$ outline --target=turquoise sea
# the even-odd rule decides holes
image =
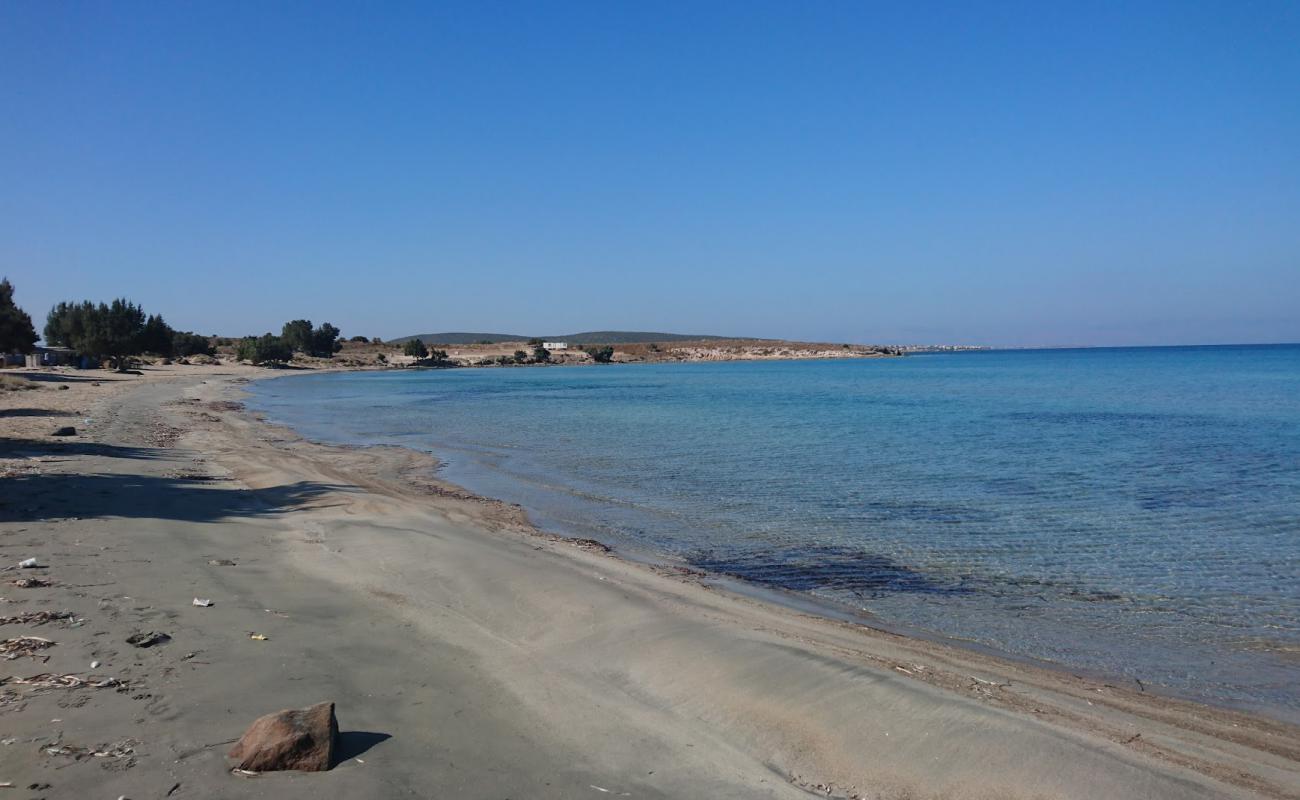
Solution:
[[[540,526],[785,591],[809,593],[893,625],[1199,698],[1300,719],[1300,345],[974,352],[873,360],[630,365],[312,374],[255,383],[249,406],[317,441],[353,444],[395,444],[429,450],[445,461],[442,476],[477,492],[523,504]]]

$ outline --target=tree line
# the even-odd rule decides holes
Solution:
[[[42,337],[47,345],[68,348],[83,356],[111,363],[114,368],[124,368],[132,356],[146,355],[173,358],[215,354],[214,338],[172,328],[160,314],[147,315],[141,305],[119,297],[110,303],[86,301],[57,303],[47,315]],[[238,358],[257,364],[287,363],[296,352],[327,358],[342,349],[341,329],[327,322],[315,327],[310,320],[298,319],[285,323],[279,335],[246,336],[233,343]],[[6,278],[0,281],[0,353],[31,353],[38,338],[31,316],[13,302],[13,285]]]
[[[109,303],[79,302],[60,302],[49,312],[43,333],[47,345],[67,347],[85,356],[108,360],[117,368],[122,369],[130,356],[150,354],[167,358],[214,354],[209,337],[187,331],[178,331],[171,327],[160,314],[147,315],[141,306],[123,298],[118,298]]]
[[[255,364],[283,364],[291,360],[295,352],[322,358],[329,358],[342,349],[343,345],[339,328],[327,322],[315,327],[310,320],[298,319],[285,323],[279,335],[268,333],[258,337],[250,336],[240,339],[236,346],[236,358]]]

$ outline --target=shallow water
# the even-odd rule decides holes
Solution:
[[[1180,694],[1300,718],[1300,364],[1300,346],[984,352],[880,360],[637,365],[302,375],[256,384],[250,406],[322,442],[398,444],[430,450],[445,460],[444,477],[480,493],[524,504],[541,527],[647,550],[760,583],[807,592],[870,611],[888,621],[1030,657],[1162,685]]]

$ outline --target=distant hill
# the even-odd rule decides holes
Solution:
[[[427,344],[431,343],[461,345],[473,344],[483,342],[496,343],[500,342],[525,341],[533,337],[510,334],[461,332],[445,332],[441,333],[429,333],[410,335],[385,341],[394,344],[403,344],[407,341],[414,339],[419,339]]]
[[[538,336],[490,333],[452,332],[416,334],[388,340],[396,345],[417,338],[427,344],[467,345],[483,342],[495,343],[521,341],[538,338],[548,341],[563,341],[573,345],[598,344],[628,344],[654,342],[717,340],[736,338],[716,335],[696,335],[655,332],[620,331],[593,331],[571,334]]]

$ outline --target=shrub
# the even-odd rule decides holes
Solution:
[[[11,375],[0,375],[0,391],[10,391],[33,390],[39,388],[35,383],[28,379]]]
[[[538,344],[533,351],[533,361],[540,363],[549,362],[551,355],[550,351]]]
[[[525,351],[521,350],[516,350],[513,355],[514,362],[521,364],[527,362],[528,355]]]
[[[212,356],[215,351],[213,344],[208,337],[190,332],[175,332],[172,341],[172,353],[178,357],[188,357],[198,355]]]
[[[267,333],[260,337],[245,337],[240,341],[237,351],[237,358],[257,365],[264,364],[285,363],[292,359],[293,349],[283,338]]]
[[[611,363],[614,354],[614,350],[612,346],[601,346],[599,347],[591,347],[585,348],[586,351],[596,363]]]
[[[428,355],[428,350],[423,342],[419,338],[415,338],[406,341],[403,345],[403,354],[414,357],[418,359],[425,359]]]

